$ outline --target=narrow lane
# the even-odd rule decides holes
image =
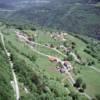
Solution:
[[[13,69],[13,63],[10,59],[10,54],[6,48],[4,40],[4,37],[2,33],[0,32],[2,44],[3,44],[4,50],[8,58],[11,69],[13,77],[14,85],[15,92],[16,96],[16,100],[19,100],[20,96],[18,83],[16,75]]]

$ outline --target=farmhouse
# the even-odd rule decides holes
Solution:
[[[53,62],[57,62],[57,58],[52,56],[50,56],[48,57],[49,61]]]
[[[71,63],[68,61],[64,61],[64,65],[67,69],[69,71],[73,69]]]

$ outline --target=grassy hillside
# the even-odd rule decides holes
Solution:
[[[45,99],[52,100],[67,100],[74,100],[73,94],[77,99],[75,100],[87,100],[87,97],[86,97],[78,92],[76,92],[76,88],[69,83],[68,78],[70,78],[63,73],[61,74],[57,69],[57,64],[49,61],[47,56],[44,55],[50,55],[57,57],[62,60],[64,59],[68,59],[72,65],[74,69],[71,72],[71,74],[76,81],[79,76],[82,80],[82,84],[85,83],[86,87],[85,92],[93,98],[95,98],[98,94],[99,95],[100,85],[99,77],[100,61],[99,63],[100,56],[96,54],[98,53],[99,55],[99,41],[96,40],[91,38],[80,36],[82,35],[73,36],[67,33],[65,34],[68,34],[64,37],[66,41],[59,40],[59,38],[56,40],[51,37],[56,31],[49,32],[51,31],[48,30],[42,29],[44,30],[38,29],[34,30],[34,31],[29,29],[19,30],[19,31],[23,32],[27,35],[30,36],[34,37],[34,42],[42,44],[40,45],[36,45],[33,50],[30,46],[23,42],[19,40],[17,36],[16,35],[16,30],[17,32],[18,30],[11,26],[3,25],[1,32],[2,32],[5,38],[6,46],[12,55],[12,60],[14,64],[14,70],[17,76],[20,92],[20,96],[21,100],[27,100],[27,98],[30,100],[36,99],[37,100],[47,100]],[[70,53],[66,53],[63,49],[60,48],[61,44],[67,48],[74,48],[70,51],[74,53],[75,53],[76,57],[77,55],[81,61],[81,63],[77,63],[75,58],[70,58]],[[11,95],[13,90],[10,91],[10,81],[12,79],[12,75],[9,67],[8,67],[4,70],[6,68],[4,67],[0,67],[5,71],[7,70],[8,75],[9,75],[8,79],[6,79],[7,77],[5,76],[5,80],[9,80],[8,81],[7,84],[9,84],[8,86],[9,94],[5,94],[6,95]],[[41,45],[51,45],[51,44],[55,47],[57,47],[58,52],[54,50],[43,46]],[[3,66],[3,61],[5,61],[8,59],[1,53],[0,52],[2,60],[1,66]],[[92,51],[93,45],[91,44],[92,42],[98,44],[94,51]],[[86,52],[87,49],[91,51],[96,57],[94,57],[89,53]],[[1,72],[1,76],[6,74],[5,72],[5,74]],[[60,53],[59,52],[62,52],[66,57],[64,56]],[[9,65],[4,62],[6,67],[7,66]],[[0,100],[3,100],[3,96],[0,96],[2,99]],[[38,52],[44,53],[43,54],[43,55],[39,53]],[[3,93],[4,94],[5,93],[5,89]],[[55,34],[56,35],[59,33],[59,32]],[[89,48],[86,47],[90,46],[89,47]],[[4,52],[3,49],[2,52]],[[100,99],[95,99],[98,100]]]

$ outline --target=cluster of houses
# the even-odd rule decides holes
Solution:
[[[65,47],[64,45],[60,45],[60,47],[58,47],[64,51],[62,52],[69,53],[73,50],[72,49],[71,47]]]
[[[52,36],[49,36],[55,40],[59,40],[64,41],[66,40],[65,37],[67,34],[67,33],[62,32],[60,33],[56,32],[50,35]]]
[[[49,56],[48,59],[50,62],[55,62],[57,65],[57,70],[61,72],[62,73],[66,72],[67,71],[71,71],[73,68],[70,62],[65,60],[66,61],[63,61],[58,58],[53,56]],[[27,43],[32,45],[32,46],[36,45],[32,42],[31,38],[22,32],[16,32],[17,37],[21,39],[19,40],[23,40],[27,42]],[[67,50],[67,51],[69,50],[63,47],[62,48]]]
[[[16,34],[18,38],[22,41],[24,41],[29,44],[31,44],[34,48],[35,46],[35,45],[32,41],[32,37],[29,36],[22,32],[17,31]]]
[[[66,41],[65,37],[69,34],[63,32],[59,33],[60,32],[57,32],[53,33],[49,36],[55,40]],[[59,48],[60,49],[61,49],[65,52],[67,53],[72,51],[72,48],[71,47],[67,47],[67,49],[64,45],[60,45]],[[57,47],[56,46],[56,48],[57,48]]]
[[[59,72],[64,73],[67,71],[70,72],[73,68],[70,62],[68,61],[62,61],[56,57],[52,56],[49,56],[48,58],[50,62],[55,62],[57,65],[57,67],[56,67]]]
[[[32,35],[28,35],[27,33],[22,31],[20,32],[21,31],[16,31],[17,36],[21,35],[22,36],[23,36],[29,40],[30,41],[34,40],[33,39],[33,35],[34,36],[36,37],[37,35],[36,34]]]
[[[46,47],[56,49],[60,49],[65,53],[69,53],[73,50],[72,49],[71,47],[65,47],[64,45],[56,46],[52,45],[54,44],[47,44],[49,43],[45,44]]]

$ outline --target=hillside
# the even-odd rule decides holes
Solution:
[[[0,100],[100,100],[100,0],[0,0]]]
[[[17,28],[13,26],[8,26],[4,24],[2,24],[1,29],[1,33],[4,37],[4,40],[6,48],[9,52],[11,55],[11,61],[13,64],[13,70],[17,78],[18,85],[19,91],[19,95],[21,100],[34,100],[32,99],[39,100],[52,100],[62,100],[75,100],[72,98],[76,98],[76,100],[87,100],[91,98],[96,98],[94,99],[99,100],[98,98],[99,94],[100,86],[99,76],[100,72],[100,55],[96,55],[99,54],[100,41],[94,40],[93,38],[91,43],[91,38],[80,36],[82,35],[73,36],[67,33],[63,33],[63,32],[60,33],[54,30],[51,31],[43,29],[43,30],[37,28],[37,29],[32,30],[28,28]],[[7,84],[9,83],[9,87],[10,89],[12,87],[10,83],[11,83],[13,76],[12,72],[10,67],[7,67],[7,72],[10,72],[9,80]],[[64,67],[67,66],[62,64],[67,61],[69,68],[67,69]],[[6,59],[8,62],[7,57],[8,56],[3,56],[0,52],[2,59]],[[0,41],[0,47],[2,47],[2,52],[4,52],[4,48],[2,46],[2,41]],[[9,95],[5,94],[6,97],[7,95],[8,100],[12,100],[8,97],[13,93],[9,92]],[[3,66],[3,61],[0,66],[3,70],[6,68],[1,66]],[[1,100],[3,100],[3,96],[2,97],[0,93],[0,96]],[[5,75],[2,79],[3,79],[7,80]],[[1,92],[4,96],[5,90]],[[96,44],[96,46],[95,50],[92,43],[94,43],[94,47]],[[93,47],[95,51],[91,51]],[[8,64],[5,66],[9,66],[9,62]],[[79,79],[80,83],[77,83]],[[90,53],[87,52],[89,49]],[[73,87],[74,84],[78,84],[74,86]],[[94,56],[92,55],[90,54],[94,54]],[[3,75],[1,72],[1,76]],[[15,91],[14,93],[17,95]],[[57,59],[58,63],[56,61]],[[5,89],[7,89],[6,86]],[[59,37],[60,34],[60,39]],[[62,36],[65,35],[64,37]],[[4,61],[6,60],[1,60]],[[13,87],[12,89],[13,92]],[[79,90],[77,89],[80,88]]]

